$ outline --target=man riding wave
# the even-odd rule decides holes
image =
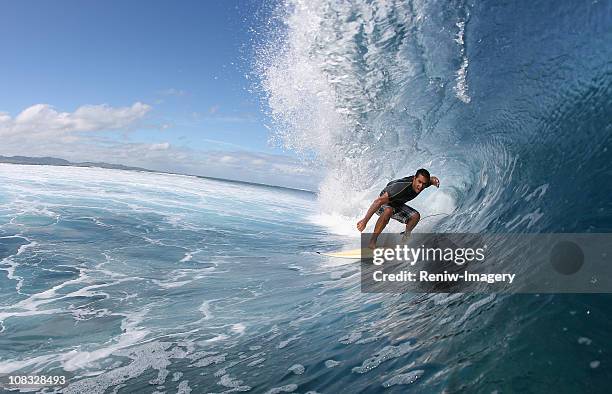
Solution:
[[[433,176],[425,169],[419,169],[415,175],[391,181],[386,186],[381,192],[378,198],[376,198],[368,210],[364,218],[357,223],[357,229],[361,232],[364,230],[368,222],[375,212],[379,216],[371,238],[368,247],[373,250],[376,246],[377,238],[392,218],[406,225],[406,229],[404,234],[404,238],[409,237],[411,232],[420,220],[420,214],[413,208],[405,204],[419,195],[421,191],[430,186],[433,185],[439,188],[440,181],[437,177]]]

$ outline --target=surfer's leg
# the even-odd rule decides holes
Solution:
[[[411,232],[415,227],[418,223],[420,219],[420,215],[419,213],[415,211],[410,217],[406,223],[406,230],[405,234],[410,234]]]
[[[406,225],[406,229],[403,233],[402,241],[407,241],[410,236],[412,231],[418,223],[420,219],[420,215],[418,211],[407,205],[403,205],[398,212],[399,220]]]
[[[393,214],[393,208],[389,206],[384,206],[380,214],[381,209],[379,209],[379,218],[377,221],[372,235],[368,247],[373,250],[376,246],[376,242],[379,235],[387,225],[390,219]]]

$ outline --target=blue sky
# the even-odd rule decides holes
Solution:
[[[311,170],[301,165],[294,155],[268,144],[269,133],[258,95],[249,92],[252,79],[252,35],[249,31],[265,21],[265,12],[258,1],[108,1],[4,2],[0,8],[0,43],[4,53],[0,76],[0,135],[5,142],[0,147],[0,154],[46,155],[76,160],[100,160],[159,169],[310,188],[315,188],[317,176]]]

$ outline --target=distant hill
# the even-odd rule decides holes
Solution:
[[[11,156],[9,157],[0,155],[0,163],[20,164],[31,165],[42,165],[65,166],[88,167],[95,167],[112,169],[131,170],[151,172],[155,171],[137,167],[132,167],[119,164],[113,164],[101,162],[71,162],[67,160],[51,157],[38,157],[16,156]]]

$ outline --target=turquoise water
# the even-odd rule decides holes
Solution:
[[[278,361],[266,349],[299,338],[299,331],[284,326],[302,317],[297,311],[305,299],[314,297],[330,276],[316,264],[318,258],[306,252],[322,247],[325,236],[322,230],[306,223],[305,216],[314,211],[313,194],[184,177],[91,169],[1,165],[2,197],[1,256],[6,275],[2,276],[2,348],[0,368],[3,372],[47,371],[61,368],[81,376],[120,368],[135,371],[155,349],[166,349],[165,359],[180,352],[177,371],[199,376],[193,383],[213,387],[219,379],[212,372],[239,360],[241,366],[260,358],[261,367],[273,368]],[[214,355],[211,368],[211,375],[203,381],[203,368],[185,368],[190,364],[206,364],[204,353]],[[91,381],[102,391],[108,372],[76,384],[74,391]],[[265,350],[248,350],[261,341],[268,343]],[[136,373],[136,381],[148,382],[149,377]],[[129,363],[130,352],[143,353]],[[155,373],[166,374],[166,367]]]
[[[236,391],[401,392],[411,388],[420,392],[479,389],[487,391],[523,388],[541,392],[554,382],[562,382],[569,392],[582,389],[585,381],[597,388],[609,378],[605,306],[575,298],[563,303],[551,296],[361,294],[359,284],[359,265],[321,258],[312,251],[340,249],[347,241],[312,222],[317,205],[313,194],[179,176],[84,168],[0,165],[0,195],[4,202],[0,214],[1,292],[0,373],[65,374],[71,378],[63,392],[210,392]],[[529,338],[529,326],[547,330],[547,338]],[[557,376],[571,367],[572,375]]]

